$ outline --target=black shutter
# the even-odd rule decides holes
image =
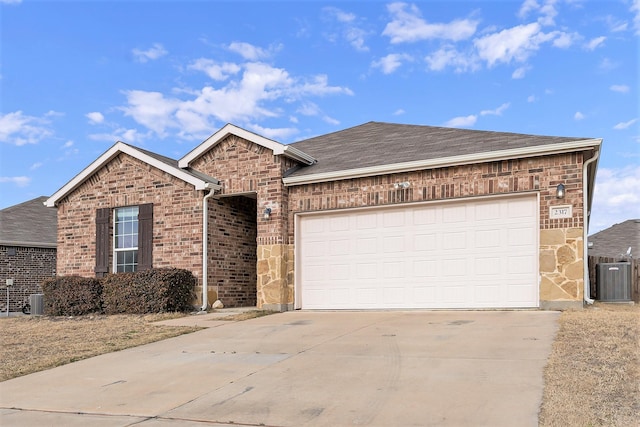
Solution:
[[[110,238],[109,240],[110,230],[110,223],[109,218],[111,209],[109,208],[96,209],[96,250],[95,254],[96,262],[95,269],[96,277],[104,277],[109,271]]]
[[[139,227],[138,244],[138,265],[137,269],[140,271],[147,270],[152,268],[153,229],[153,204],[145,204],[139,205],[138,222]]]

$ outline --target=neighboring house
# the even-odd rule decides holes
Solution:
[[[618,258],[621,260],[628,259],[625,255],[630,247],[632,257],[636,258],[640,257],[640,219],[631,219],[612,226],[588,237],[588,256]]]
[[[249,305],[278,310],[313,309],[579,307],[589,296],[585,262],[587,223],[601,139],[554,137],[371,122],[348,129],[286,145],[228,124],[177,161],[118,142],[46,201],[58,211],[58,274],[102,275],[108,272],[168,266],[192,270],[199,280],[202,307],[219,298],[226,306]]]
[[[30,294],[42,293],[41,284],[44,279],[52,277],[56,275],[57,220],[55,211],[44,206],[47,197],[42,196],[23,203],[0,210],[0,311],[7,312],[7,279],[13,280],[13,285],[9,287],[9,312],[19,312],[24,305],[28,303]]]

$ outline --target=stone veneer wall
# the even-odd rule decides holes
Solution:
[[[58,207],[58,256],[57,269],[59,275],[78,275],[88,277],[94,276],[96,235],[95,217],[97,208],[114,208],[149,203],[153,203],[153,268],[168,267],[183,268],[193,272],[201,287],[202,265],[202,204],[203,192],[195,190],[193,186],[122,152],[112,160],[61,201]]]
[[[9,287],[9,312],[20,312],[25,304],[29,303],[30,294],[42,293],[41,282],[56,275],[56,248],[46,248],[6,246],[0,245],[0,312],[7,312],[7,292],[6,279],[14,279],[13,286]],[[15,255],[9,255],[10,247],[12,252],[15,251]]]
[[[540,295],[541,305],[546,306],[545,301],[554,301],[569,305],[581,304],[583,283],[580,271],[584,257],[581,250],[583,220],[582,185],[582,152],[549,156],[451,167],[294,186],[289,187],[289,204],[291,213],[289,217],[288,238],[290,244],[294,244],[294,214],[314,211],[428,201],[449,200],[467,197],[536,192],[540,194],[540,270],[541,278]],[[549,218],[550,207],[557,205],[572,205],[573,218],[556,220]],[[559,201],[555,196],[555,187],[562,182],[566,188],[566,197]],[[406,181],[412,185],[406,189],[395,189],[392,184]],[[552,251],[555,262],[553,266]],[[292,262],[288,268],[293,268]]]

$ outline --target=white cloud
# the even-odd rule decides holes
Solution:
[[[37,163],[33,163],[30,167],[29,170],[34,170],[38,169],[44,165],[44,163],[42,162],[35,162]]]
[[[477,119],[477,115],[471,115],[467,116],[461,116],[453,118],[446,122],[445,125],[447,127],[471,127],[476,123]]]
[[[626,122],[621,122],[617,124],[613,127],[613,129],[618,130],[623,130],[628,128],[638,121],[637,117],[636,119],[632,119]]]
[[[583,120],[585,117],[585,115],[579,111],[574,114],[574,119],[578,121]]]
[[[154,43],[152,47],[146,50],[141,50],[136,48],[131,51],[134,57],[138,62],[145,63],[151,60],[155,60],[167,54],[168,53],[161,43]]]
[[[24,176],[8,177],[4,177],[0,176],[0,183],[12,183],[18,186],[19,187],[24,187],[28,185],[30,183],[31,179],[32,178]]]
[[[602,46],[606,38],[605,36],[601,36],[596,38],[591,39],[588,43],[585,44],[585,49],[592,51],[601,46]]]
[[[555,33],[544,34],[538,22],[525,25],[521,25],[500,31],[474,40],[474,44],[478,51],[479,56],[488,63],[490,67],[499,62],[508,63],[512,61],[523,62],[532,54],[539,49],[542,43],[552,40],[559,35]]]
[[[322,9],[326,17],[336,20],[340,28],[339,32],[341,33],[343,38],[354,48],[359,51],[368,51],[369,49],[366,45],[365,40],[369,33],[359,25],[358,26],[357,16],[351,13],[345,12],[338,8],[334,7],[326,7]],[[335,40],[338,36],[334,34],[329,34],[330,40]]]
[[[23,1],[21,0],[0,0],[0,4],[19,4]]]
[[[70,140],[68,141],[64,144],[63,144],[62,148],[69,148],[73,146],[74,144],[74,142]]]
[[[390,38],[391,43],[397,43],[412,42],[431,39],[441,39],[454,41],[458,41],[470,38],[476,31],[478,25],[478,21],[467,19],[459,19],[446,23],[428,23],[422,18],[419,10],[416,5],[397,2],[387,5],[388,11],[393,18],[386,26],[382,34]]]
[[[234,63],[230,63],[226,62],[222,63],[218,63],[213,60],[205,58],[199,58],[190,64],[186,68],[205,72],[211,79],[218,81],[223,81],[229,78],[229,76],[236,74],[241,71],[241,67]]]
[[[583,37],[576,33],[568,33],[559,31],[555,31],[551,33],[554,37],[552,44],[555,47],[564,49],[569,47],[582,38]]]
[[[243,42],[231,42],[228,47],[229,50],[239,54],[245,59],[251,61],[256,61],[262,59],[269,58],[274,51],[281,49],[281,46],[279,45],[271,47],[267,50],[263,48],[255,46],[251,44]]]
[[[621,93],[625,93],[629,92],[630,89],[629,86],[625,85],[611,85],[609,89],[612,91]]]
[[[548,26],[555,25],[555,18],[557,15],[557,11],[555,7],[557,0],[547,0],[541,4],[534,0],[525,0],[519,9],[518,16],[523,19],[533,12],[538,12],[540,15],[538,19],[539,24]]]
[[[161,137],[167,137],[171,129],[179,136],[187,139],[207,136],[215,121],[242,123],[251,123],[260,118],[280,116],[283,112],[280,108],[271,106],[274,101],[283,101],[288,103],[308,101],[309,97],[337,94],[352,95],[352,91],[346,87],[330,86],[326,75],[318,75],[305,78],[291,76],[286,70],[259,62],[250,62],[241,65],[241,71],[234,76],[230,76],[226,86],[216,87],[206,86],[199,90],[179,91],[184,99],[166,96],[159,92],[150,92],[138,90],[131,90],[124,92],[127,98],[127,105],[120,108],[125,114]],[[146,134],[132,134],[136,138],[146,137]],[[102,134],[93,137],[100,138],[106,136]]]
[[[509,108],[510,104],[511,103],[504,103],[497,108],[493,110],[482,110],[480,113],[481,116],[490,115],[494,115],[501,116],[504,111]]]
[[[599,67],[602,71],[610,71],[617,68],[619,65],[619,63],[613,61],[606,57],[601,60]]]
[[[633,2],[630,8],[630,12],[634,13],[633,20],[633,24],[635,31],[635,35],[640,35],[640,0],[633,0]]]
[[[90,112],[85,115],[89,120],[90,125],[91,124],[99,124],[104,122],[104,115],[99,112]]]
[[[390,54],[386,56],[379,59],[381,60],[372,62],[372,66],[375,68],[379,68],[385,74],[390,74],[397,70],[401,66],[403,61],[411,61],[412,59],[410,55],[404,54]]]
[[[405,110],[403,109],[398,109],[392,113],[394,114],[392,115],[397,116],[405,114]]]
[[[513,71],[512,76],[513,79],[519,79],[524,78],[525,75],[527,71],[531,69],[531,67],[527,66],[522,66],[524,67],[520,67]]]
[[[20,111],[4,114],[0,114],[0,142],[4,142],[20,146],[27,144],[35,144],[52,135],[53,133],[49,128],[50,121],[48,119],[25,115]]]
[[[91,140],[100,141],[106,141],[112,143],[116,141],[122,141],[128,143],[139,143],[147,139],[151,136],[151,131],[145,133],[141,133],[136,129],[117,128],[111,133],[90,134],[89,137]],[[76,149],[71,152],[76,153],[79,151]]]
[[[599,168],[597,173],[595,186],[590,227],[590,234],[596,231],[624,221],[628,219],[640,218],[640,166],[630,165],[617,169]]]
[[[464,53],[457,50],[454,47],[447,45],[438,50],[425,58],[428,68],[433,71],[440,71],[450,66],[457,72],[475,71],[481,67],[476,54],[471,53]]]
[[[252,131],[256,133],[277,141],[287,140],[299,132],[296,128],[267,128],[260,126],[256,124],[253,124],[248,126]]]
[[[537,99],[535,95],[531,95],[527,97],[527,102],[532,103],[536,101]]]

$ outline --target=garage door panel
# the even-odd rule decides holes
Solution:
[[[537,198],[533,196],[514,199],[498,199],[460,203],[384,208],[367,211],[347,211],[300,218],[297,246],[296,268],[299,272],[296,292],[302,293],[297,302],[304,308],[424,308],[537,307]],[[321,292],[320,286],[326,286],[329,292]]]

